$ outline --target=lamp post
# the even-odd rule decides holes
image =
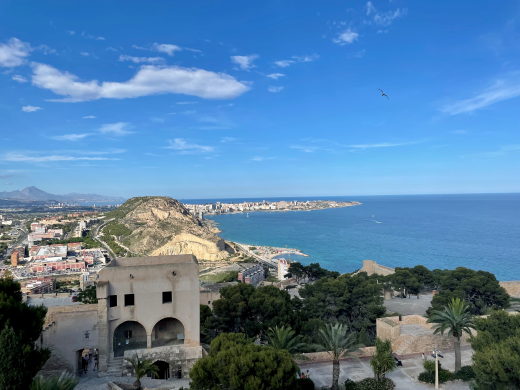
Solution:
[[[439,388],[438,371],[438,355],[437,350],[436,348],[433,352],[433,353],[435,356],[435,389],[437,389]]]

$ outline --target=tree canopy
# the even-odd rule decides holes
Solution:
[[[191,390],[225,390],[229,389],[258,390],[296,390],[296,374],[298,369],[289,352],[268,346],[259,346],[247,340],[245,334],[228,334],[224,333],[212,340],[209,354],[195,363],[189,374],[191,381],[190,386]]]
[[[437,276],[439,276],[439,293],[432,298],[431,306],[427,311],[428,316],[435,310],[442,310],[444,306],[448,306],[449,302],[454,298],[459,298],[464,300],[468,303],[470,313],[474,315],[482,315],[486,313],[488,309],[499,309],[508,308],[510,298],[505,289],[500,286],[494,274],[484,271],[476,271],[463,267],[459,267],[454,270],[449,270],[437,271]]]
[[[32,379],[41,368],[50,355],[49,350],[37,348],[36,342],[41,334],[47,310],[44,306],[29,306],[23,301],[20,284],[11,278],[2,278],[0,282],[0,329],[2,333],[1,342],[4,347],[0,347],[0,385],[7,375],[12,375],[9,370],[5,370],[4,367],[10,367],[14,364],[20,372],[24,374],[18,389],[27,389]]]
[[[479,390],[503,390],[516,389],[520,388],[520,315],[511,315],[502,309],[498,311],[494,311],[486,318],[479,318],[475,319],[475,326],[477,330],[477,335],[470,338],[470,342],[472,347],[475,352],[473,356],[473,369],[476,377],[475,382],[475,388]]]

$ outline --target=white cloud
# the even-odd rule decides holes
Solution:
[[[151,46],[153,51],[162,52],[168,54],[169,56],[173,56],[175,51],[182,51],[182,48],[176,45],[170,44],[161,44],[155,43]],[[134,47],[138,48],[135,46],[134,46]]]
[[[289,60],[281,60],[279,61],[275,61],[274,63],[275,65],[283,68],[288,67],[297,61]]]
[[[520,77],[516,76],[508,79],[497,80],[493,86],[485,90],[472,98],[463,100],[441,107],[440,111],[453,115],[468,112],[472,112],[498,102],[520,96]]]
[[[16,75],[12,76],[12,78],[13,80],[18,82],[20,83],[24,83],[28,81],[26,78],[20,75]]]
[[[199,53],[200,53],[203,51],[196,49],[184,47],[183,49],[189,51]]]
[[[178,102],[175,104],[182,105],[192,104],[196,104],[199,102],[188,102],[184,101],[186,102]]]
[[[237,140],[236,138],[232,137],[223,137],[221,140],[222,144],[223,143],[233,142]]]
[[[141,62],[147,63],[156,64],[165,62],[165,59],[161,57],[135,57],[127,55],[120,55],[119,60],[120,61],[130,61],[134,63],[143,63]]]
[[[277,158],[275,157],[268,157],[256,156],[252,158],[251,161],[260,162],[267,160],[273,160]]]
[[[393,20],[399,17],[402,17],[406,15],[408,10],[406,8],[402,9],[402,10],[398,8],[396,11],[391,11],[384,13],[379,13],[374,16],[374,22],[379,25],[383,26],[387,26],[391,24]]]
[[[311,55],[299,56],[292,56],[293,59],[295,59],[300,62],[311,62],[317,60],[319,57],[319,55],[315,54]]]
[[[363,49],[350,55],[351,57],[356,58],[360,58],[364,56],[366,52],[366,51],[367,50]]]
[[[191,115],[196,113],[196,110],[187,110],[189,111],[185,111],[180,114],[188,115]]]
[[[83,134],[67,134],[60,136],[55,136],[51,137],[52,139],[62,141],[78,141],[82,139],[91,135],[90,133],[85,133]]]
[[[84,116],[83,119],[94,119],[97,117],[95,116],[89,115],[91,116]]]
[[[72,36],[73,35],[75,34],[75,31],[70,30],[66,32],[68,33],[68,34]]]
[[[359,34],[355,32],[352,31],[349,27],[348,29],[341,33],[338,37],[333,39],[333,42],[342,45],[350,44],[357,40],[359,36]]]
[[[376,8],[372,5],[371,1],[368,1],[366,7],[367,7],[367,11],[366,15],[370,15],[373,12],[377,12]]]
[[[277,86],[269,86],[268,89],[269,93],[270,92],[276,93],[282,91],[284,88],[285,87]]]
[[[29,106],[26,106],[22,107],[22,111],[27,112],[34,112],[42,109],[41,107],[37,107],[28,105]]]
[[[167,149],[180,150],[183,154],[200,153],[204,153],[213,151],[214,147],[188,143],[185,139],[177,138],[172,141],[170,140],[168,141],[170,145],[163,148]]]
[[[86,52],[81,52],[80,54],[83,56],[89,56],[90,54]]]
[[[110,51],[117,52],[117,49],[116,49],[112,47],[108,47],[104,50]]]
[[[144,47],[141,47],[136,45],[132,45],[132,49],[133,48],[141,50],[150,50]]]
[[[103,40],[104,42],[105,38],[100,36],[95,39],[97,40]]]
[[[96,80],[86,81],[80,81],[78,77],[68,72],[62,72],[46,64],[32,63],[33,72],[32,84],[40,88],[47,89],[66,98],[53,101],[70,102],[78,102],[108,98],[123,99],[150,95],[171,93],[197,96],[206,99],[234,99],[249,90],[248,86],[238,81],[233,77],[223,73],[217,73],[195,68],[184,68],[176,66],[162,66],[146,65],[142,66],[132,79],[125,82],[100,82]]]
[[[0,43],[0,66],[5,67],[15,67],[23,64],[26,58],[29,54],[32,49],[29,43],[23,42],[16,38],[11,38],[7,44]]]
[[[297,149],[307,153],[313,153],[317,150],[321,148],[317,147],[313,147],[297,145],[291,145],[290,148],[295,149]]]
[[[413,142],[397,143],[382,143],[370,144],[366,144],[348,145],[348,147],[359,149],[376,148],[390,147],[394,147],[410,145],[420,143],[416,141]]]
[[[285,77],[287,75],[279,73],[278,73],[275,73],[267,75],[267,77],[271,78],[276,80],[281,77]]]
[[[21,153],[11,152],[4,155],[1,159],[5,161],[18,162],[31,162],[35,163],[44,162],[67,161],[88,160],[92,160],[96,161],[103,160],[119,160],[114,158],[96,157],[86,157],[76,156],[58,155],[36,156]]]
[[[255,54],[247,56],[231,56],[231,58],[232,62],[238,65],[241,69],[246,70],[256,67],[253,63],[255,59],[259,58],[259,56]]]
[[[33,50],[38,50],[43,52],[44,55],[51,54],[55,54],[56,52],[56,50],[44,44],[38,46]]]
[[[108,124],[103,124],[99,130],[100,133],[104,134],[123,135],[130,134],[133,132],[124,129],[129,127],[129,123],[123,122],[116,122],[118,123]]]

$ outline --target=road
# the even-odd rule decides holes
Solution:
[[[113,218],[103,222],[103,223],[98,226],[94,228],[94,234],[92,234],[93,239],[94,239],[104,246],[112,256],[112,260],[116,260],[116,255],[108,245],[98,238],[99,234],[99,230],[114,219],[115,218]]]
[[[253,257],[263,264],[264,264],[274,269],[277,269],[277,265],[276,265],[271,262],[264,259],[252,252],[245,246],[237,243],[237,244],[241,250],[245,252],[247,254]]]

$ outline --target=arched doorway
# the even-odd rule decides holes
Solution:
[[[146,329],[139,323],[135,321],[126,321],[118,326],[114,331],[113,338],[113,345],[114,357],[119,357],[124,356],[124,351],[138,349],[143,349],[147,347]]]
[[[170,317],[161,320],[157,322],[153,329],[152,336],[152,347],[157,347],[161,346],[170,345],[184,344],[184,327],[182,323],[178,320]]]
[[[164,361],[159,360],[153,363],[158,368],[158,372],[157,376],[154,377],[157,379],[169,379],[170,377],[170,364]]]

